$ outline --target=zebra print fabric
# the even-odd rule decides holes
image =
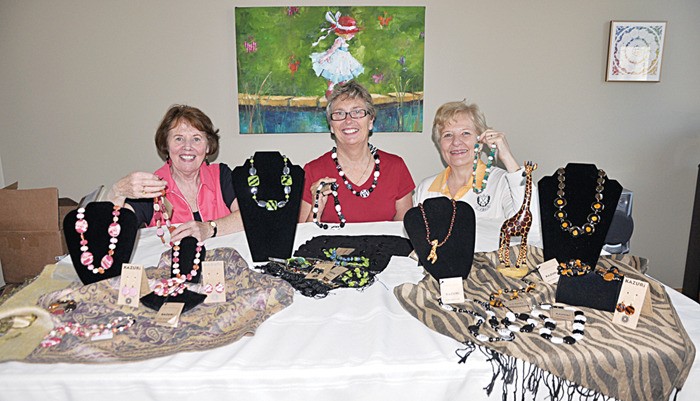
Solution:
[[[643,274],[646,270],[646,260],[629,255],[601,256],[597,265],[606,268],[615,266],[628,277],[649,282],[653,311],[653,315],[641,315],[635,330],[612,324],[612,313],[581,307],[586,316],[585,337],[574,345],[556,345],[538,335],[536,330],[532,333],[517,333],[513,342],[478,342],[466,328],[474,323],[474,318],[467,314],[447,311],[438,305],[439,285],[429,274],[417,284],[402,284],[394,289],[395,296],[407,311],[431,329],[469,345],[474,344],[484,351],[498,354],[506,360],[512,357],[528,362],[537,368],[550,373],[563,381],[597,392],[594,398],[601,396],[633,401],[668,399],[675,389],[681,389],[689,373],[695,354],[695,349],[662,285]],[[503,276],[495,270],[498,260],[496,252],[476,253],[470,276],[463,282],[466,298],[487,301],[491,293],[500,289],[522,287],[522,282]],[[529,274],[528,279],[536,283],[535,291],[520,296],[532,304],[554,303],[556,286],[542,282],[537,274]],[[543,261],[542,249],[528,247],[528,265],[532,268]],[[571,332],[571,322],[564,324],[560,322],[557,335],[565,335]],[[467,303],[458,306],[484,312],[475,303]],[[480,331],[489,336],[497,336],[485,323]],[[495,312],[499,320],[505,316],[506,309],[496,307]]]

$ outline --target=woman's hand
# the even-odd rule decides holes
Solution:
[[[322,183],[327,184],[322,187],[320,193],[318,197],[318,210],[317,215],[320,216],[324,211],[327,200],[328,195],[332,193],[331,184],[336,182],[335,178],[328,177],[324,177],[317,181],[311,185],[310,189],[312,196],[312,202],[315,202],[316,198],[316,193],[319,187]],[[312,204],[312,213],[309,215],[311,219],[313,215],[313,210],[314,204]]]
[[[200,222],[192,220],[177,226],[171,233],[171,242],[176,242],[190,236],[196,238],[200,243],[214,235],[213,234],[213,229],[208,222]]]
[[[116,205],[124,206],[123,205],[126,198],[136,199],[143,198],[154,198],[162,194],[162,192],[166,187],[166,181],[151,173],[143,172],[134,172],[116,182],[112,187],[108,195],[108,199]]]
[[[516,171],[521,167],[512,154],[504,133],[489,129],[488,129],[479,136],[479,142],[491,148],[495,147],[498,152],[498,156],[509,173]]]

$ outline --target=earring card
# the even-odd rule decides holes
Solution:
[[[155,318],[155,323],[160,326],[175,328],[178,326],[180,316],[184,307],[184,303],[180,302],[167,302],[162,305],[157,314]]]
[[[205,304],[226,302],[226,289],[224,271],[224,261],[206,261],[202,263],[202,284],[207,297],[204,301]]]
[[[119,290],[117,305],[123,305],[135,308],[139,308],[139,300],[142,294],[146,294],[150,292],[144,269],[142,265],[128,264],[124,263],[122,266],[122,272],[120,278]]]
[[[639,318],[642,313],[649,314],[652,312],[648,283],[641,280],[636,280],[625,277],[620,291],[612,321],[614,323],[635,329],[638,323]]]

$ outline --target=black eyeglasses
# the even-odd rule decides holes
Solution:
[[[344,111],[335,111],[330,114],[331,120],[336,121],[341,121],[345,120],[348,114],[353,119],[359,119],[364,117],[368,114],[367,110],[363,109],[355,109],[357,110],[352,110],[348,112]]]

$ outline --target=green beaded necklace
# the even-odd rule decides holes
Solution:
[[[254,158],[252,155],[249,159],[250,166],[249,170],[248,185],[250,189],[252,197],[256,205],[269,211],[274,211],[285,206],[288,202],[290,197],[292,182],[293,182],[288,163],[288,158],[283,155],[284,165],[282,171],[280,182],[284,187],[284,192],[285,196],[284,200],[258,200],[257,195],[260,182],[260,178],[257,174],[257,170],[254,166]]]

